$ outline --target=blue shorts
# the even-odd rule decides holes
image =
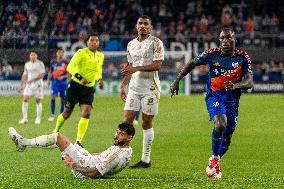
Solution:
[[[210,121],[213,120],[215,115],[222,114],[226,115],[227,119],[227,125],[225,131],[227,134],[231,134],[233,133],[235,129],[237,124],[238,110],[238,105],[239,104],[235,103],[226,104],[216,97],[211,96],[206,98],[206,102],[208,113],[210,117]]]
[[[59,96],[64,98],[66,95],[67,84],[63,84],[59,85],[55,84],[52,84],[51,89],[52,95],[56,96],[61,95]]]

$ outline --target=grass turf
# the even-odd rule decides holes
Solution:
[[[29,107],[29,123],[25,125],[17,125],[21,117],[21,97],[0,97],[0,188],[85,188],[89,187],[100,188],[284,188],[284,163],[283,159],[284,147],[284,124],[284,95],[243,95],[240,102],[238,125],[232,139],[231,147],[221,161],[223,180],[217,181],[208,179],[205,175],[205,171],[211,151],[211,141],[212,123],[208,122],[208,117],[203,96],[194,95],[189,97],[183,96],[171,98],[167,96],[161,97],[159,115],[154,119],[155,137],[151,155],[152,165],[151,169],[138,170],[126,169],[111,178],[95,180],[87,179],[83,180],[75,179],[69,169],[63,165],[58,149],[28,149],[21,153],[16,151],[14,146],[7,134],[8,127],[14,126],[19,133],[26,137],[33,137],[38,135],[47,134],[54,128],[55,122],[48,122],[49,112],[49,98],[45,97],[43,104],[43,117],[41,126],[34,125],[35,109],[35,101],[31,99]],[[85,148],[91,152],[100,152],[111,145],[116,126],[123,120],[123,102],[117,97],[101,96],[96,95],[89,128],[83,141]],[[62,132],[74,141],[76,135],[77,123],[79,119],[79,109],[77,106],[70,119],[65,122]],[[133,153],[131,164],[135,163],[141,158],[142,140],[141,120],[138,129],[132,143]],[[57,100],[57,110],[60,104]]]

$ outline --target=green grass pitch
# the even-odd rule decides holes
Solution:
[[[238,125],[233,137],[230,149],[222,159],[221,164],[223,179],[218,181],[208,179],[205,175],[205,171],[211,151],[211,135],[213,123],[209,122],[204,100],[204,96],[199,95],[174,97],[172,100],[169,96],[163,96],[160,101],[159,115],[154,119],[155,137],[151,155],[152,165],[151,169],[137,170],[125,169],[120,173],[108,179],[93,180],[89,179],[81,180],[75,179],[70,171],[63,163],[58,149],[28,149],[21,153],[16,151],[14,145],[7,135],[8,127],[14,126],[19,133],[26,137],[32,137],[43,134],[47,134],[54,128],[55,122],[51,123],[47,121],[49,114],[49,97],[45,97],[43,104],[43,117],[41,126],[34,125],[35,109],[35,102],[32,98],[29,105],[29,123],[25,125],[17,125],[21,117],[21,103],[22,97],[0,97],[0,188],[284,188],[284,94],[278,95],[242,95],[240,103]],[[110,146],[117,126],[123,119],[123,103],[119,97],[101,96],[95,96],[94,107],[91,118],[89,128],[83,141],[85,148],[91,152],[99,152]],[[63,127],[62,132],[74,141],[76,135],[77,123],[79,119],[79,110],[77,106],[73,114]],[[141,158],[142,140],[141,120],[140,125],[137,129],[137,134],[132,142],[133,154],[131,164],[135,163]]]

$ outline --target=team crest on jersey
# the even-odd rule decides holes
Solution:
[[[239,62],[232,62],[232,67],[236,69],[238,66],[239,68]]]
[[[219,102],[214,102],[213,105],[215,107],[219,106]]]
[[[148,101],[148,105],[153,105],[154,101],[154,99],[153,98],[149,98]]]
[[[80,159],[79,161],[82,166],[85,162],[85,159]]]
[[[220,62],[215,62],[213,65],[213,66],[220,67]]]

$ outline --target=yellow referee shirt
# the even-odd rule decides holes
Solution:
[[[82,77],[86,79],[89,83],[83,86],[92,87],[95,85],[98,80],[102,79],[102,67],[104,60],[104,55],[102,52],[98,51],[93,52],[88,48],[82,48],[84,49],[80,49],[74,54],[67,67],[67,71],[72,75],[72,80],[82,85],[83,85],[75,76],[76,73],[80,74]]]

